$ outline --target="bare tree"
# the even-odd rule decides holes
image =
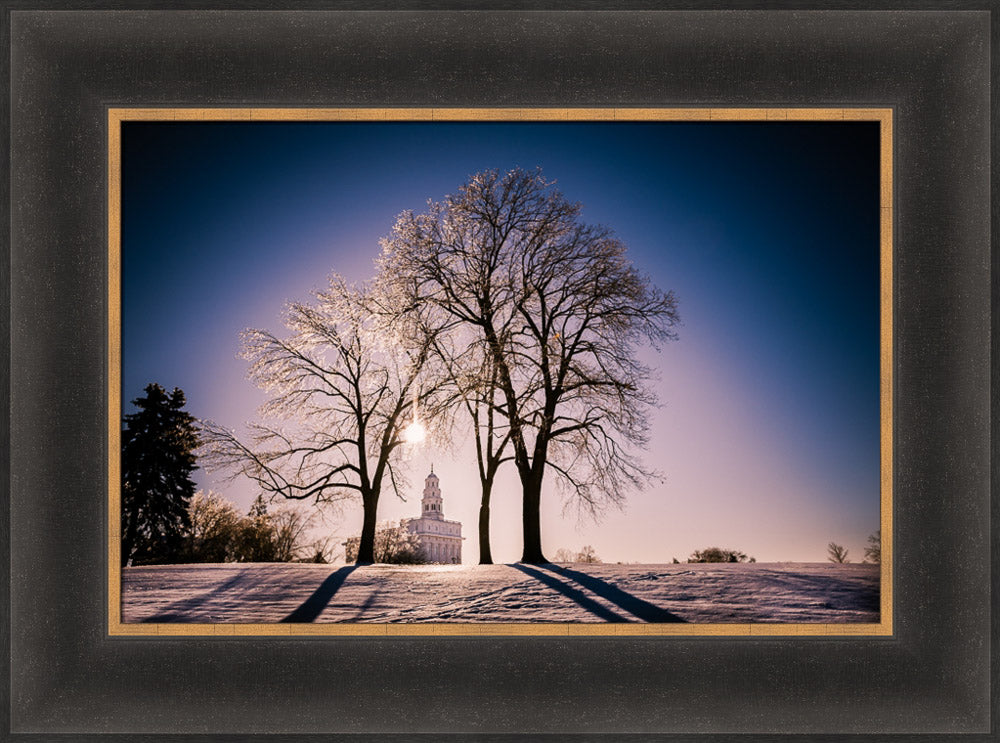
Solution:
[[[880,529],[868,536],[868,544],[864,549],[864,562],[879,564],[881,563],[881,542]]]
[[[585,545],[577,555],[576,557],[576,561],[581,563],[592,564],[601,563],[602,561],[598,556],[594,548],[590,545]]]
[[[233,538],[239,528],[241,517],[233,504],[212,491],[205,492],[197,491],[189,504],[189,515],[191,527],[187,537],[188,543],[186,549],[185,561],[204,562],[225,562],[234,560],[232,546]]]
[[[276,509],[273,513],[269,514],[269,520],[272,528],[275,556],[274,560],[285,562],[306,560],[315,558],[316,554],[322,552],[322,548],[318,548],[316,541],[306,542],[306,535],[313,523],[312,515],[298,508],[291,508],[285,507]]]
[[[560,547],[555,553],[553,557],[553,562],[558,563],[571,563],[575,561],[577,554],[564,547]]]
[[[493,564],[490,534],[490,508],[495,479],[501,465],[513,458],[507,452],[511,432],[505,417],[498,412],[497,366],[487,348],[457,328],[453,336],[441,335],[435,343],[436,354],[447,377],[451,393],[440,406],[439,427],[441,438],[452,435],[456,428],[464,429],[457,421],[458,416],[445,412],[456,410],[457,405],[465,412],[473,434],[481,493],[478,523],[479,549],[479,564]]]
[[[314,559],[321,550],[315,543],[310,544],[305,541],[307,531],[314,521],[314,515],[301,509],[285,506],[269,512],[262,498],[258,496],[247,515],[241,517],[233,503],[210,491],[206,493],[198,491],[189,506],[191,528],[186,538],[187,542],[183,562],[289,562],[295,560]]]
[[[498,399],[490,406],[505,417],[513,459],[522,485],[523,563],[546,563],[541,543],[540,504],[544,474],[551,469],[568,499],[594,516],[609,504],[620,504],[628,490],[645,485],[655,474],[643,467],[633,450],[647,443],[648,411],[655,402],[651,371],[635,358],[637,345],[671,340],[678,317],[674,295],[658,290],[626,260],[625,247],[607,228],[582,223],[580,205],[568,202],[540,173],[515,170],[502,174],[492,170],[474,176],[454,194],[420,214],[404,213],[383,243],[382,272],[408,288],[414,298],[440,309],[451,321],[474,330],[491,359]],[[491,383],[490,376],[480,380],[485,389]]]
[[[266,330],[247,330],[243,337],[243,355],[250,363],[249,375],[270,397],[259,411],[264,422],[251,423],[252,441],[244,443],[230,430],[211,422],[203,422],[203,460],[209,468],[249,478],[268,496],[330,504],[358,496],[363,506],[363,524],[356,562],[372,563],[379,497],[386,486],[399,495],[405,482],[398,468],[405,427],[414,420],[416,407],[430,398],[431,388],[421,376],[432,341],[411,317],[389,327],[376,308],[392,301],[371,287],[356,288],[334,275],[325,291],[315,292],[313,304],[290,303],[285,321],[289,334],[282,338]]]
[[[848,550],[842,546],[830,541],[828,545],[828,560],[831,562],[841,564],[851,562],[848,558]]]
[[[305,545],[300,549],[299,554],[295,561],[299,562],[308,563],[326,564],[334,561],[337,550],[333,537],[327,536],[317,538]]]

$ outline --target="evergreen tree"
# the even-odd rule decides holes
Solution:
[[[183,409],[185,402],[184,393],[176,387],[169,395],[160,385],[153,383],[145,388],[145,396],[131,401],[139,410],[126,416],[122,439],[122,565],[171,562],[180,555],[190,523],[188,507],[196,488],[190,474],[197,468],[193,451],[198,443],[193,417]]]

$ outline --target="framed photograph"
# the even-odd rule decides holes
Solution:
[[[8,731],[10,738],[190,735],[281,738],[628,739],[932,735],[995,740],[995,628],[991,365],[991,9],[844,11],[821,4],[772,11],[663,7],[644,11],[481,9],[144,10],[4,7],[10,33],[10,422]]]
[[[891,634],[892,247],[892,122],[890,109],[163,109],[109,111],[109,266],[109,369],[109,451],[123,454],[109,475],[110,634],[190,633],[427,634]],[[844,545],[821,536],[833,523],[852,536]],[[436,201],[417,195],[450,182],[456,190]],[[136,394],[119,431],[124,389]],[[723,533],[747,550],[714,546]],[[303,299],[263,300],[284,290]]]

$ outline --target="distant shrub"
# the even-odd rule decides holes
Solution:
[[[326,564],[332,561],[334,549],[332,539],[328,537],[324,539],[317,539],[306,545],[299,552],[299,556],[292,562],[307,563]]]
[[[694,551],[687,561],[689,563],[740,563],[748,561],[747,555],[741,551],[730,549],[724,549],[716,547],[710,547],[699,551]]]

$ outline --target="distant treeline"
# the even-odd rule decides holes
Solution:
[[[756,563],[755,557],[748,557],[744,552],[733,549],[724,549],[716,547],[709,547],[702,550],[693,552],[686,562],[691,563],[741,563],[745,562]]]

